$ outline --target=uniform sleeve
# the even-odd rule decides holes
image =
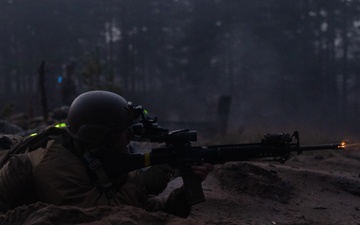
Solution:
[[[186,217],[190,214],[191,208],[186,198],[185,189],[182,187],[171,192],[167,198],[159,198],[154,196],[148,198],[147,206],[146,207],[149,211],[159,209],[166,212],[177,216]],[[168,182],[169,182],[171,177],[175,174],[175,170],[165,163],[164,165],[160,165],[154,166],[145,171],[142,175],[144,180],[144,185],[146,189],[150,195],[157,195],[163,192],[167,186]]]
[[[169,180],[169,175],[168,177],[169,169],[164,165],[160,166],[155,166],[146,171],[135,176],[130,176],[127,182],[120,188],[118,192],[118,196],[122,202],[127,202],[127,204],[144,208],[148,211],[163,211],[177,216],[186,217],[190,214],[191,208],[188,203],[185,192],[183,187],[174,190],[166,197],[158,197],[157,194],[161,193],[166,187]]]
[[[151,167],[146,170],[141,174],[143,177],[145,187],[149,194],[154,195],[158,195],[164,191],[170,181],[171,178],[175,172],[173,168],[166,164],[162,165],[156,165]]]
[[[34,189],[32,177],[32,167],[28,157],[25,155],[13,155],[0,171],[0,210],[5,211],[13,208],[19,205],[32,203],[38,198],[34,194]]]

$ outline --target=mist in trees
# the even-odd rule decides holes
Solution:
[[[218,100],[223,96],[231,96],[231,102],[228,129],[240,133],[250,129],[273,132],[291,129],[327,131],[357,134],[359,125],[360,83],[359,52],[360,0],[281,0],[255,1],[235,0],[173,0],[169,1],[151,0],[113,0],[99,1],[91,0],[53,1],[41,0],[26,1],[8,0],[0,2],[0,87],[2,117],[7,117],[10,113],[25,112],[34,115],[41,113],[41,101],[38,69],[42,61],[46,62],[44,71],[49,109],[68,104],[77,94],[94,89],[106,89],[119,93],[136,104],[141,104],[162,121],[182,121],[212,123],[218,118]]]

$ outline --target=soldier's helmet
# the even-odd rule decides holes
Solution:
[[[107,91],[97,90],[86,92],[80,95],[74,100],[70,106],[67,119],[67,129],[69,134],[76,140],[84,143],[95,144],[99,144],[105,140],[107,136],[113,132],[125,130],[133,123],[133,111],[130,103],[118,94]]]

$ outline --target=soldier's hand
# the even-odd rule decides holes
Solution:
[[[192,166],[192,169],[195,174],[199,177],[201,181],[204,181],[207,177],[209,173],[209,172],[213,171],[214,167],[214,165],[207,163],[205,163],[201,165]]]

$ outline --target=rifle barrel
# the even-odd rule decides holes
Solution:
[[[305,151],[320,150],[340,149],[344,149],[345,147],[345,143],[343,142],[341,143],[328,144],[320,145],[309,145],[301,146],[299,147],[301,151]]]
[[[115,158],[112,158],[108,160],[103,159],[102,163],[107,171],[116,171],[123,174],[141,168],[161,164],[169,164],[177,166],[182,166],[182,164],[197,163],[201,161],[216,164],[227,162],[242,161],[264,158],[276,158],[281,157],[286,160],[291,151],[297,151],[299,154],[303,151],[321,150],[340,149],[345,149],[345,142],[340,143],[319,145],[313,145],[297,146],[296,144],[282,147],[276,147],[259,143],[230,145],[224,145],[201,147],[192,147],[187,149],[183,152],[172,151],[171,149],[163,148],[154,149],[150,152],[144,153],[119,155]]]

